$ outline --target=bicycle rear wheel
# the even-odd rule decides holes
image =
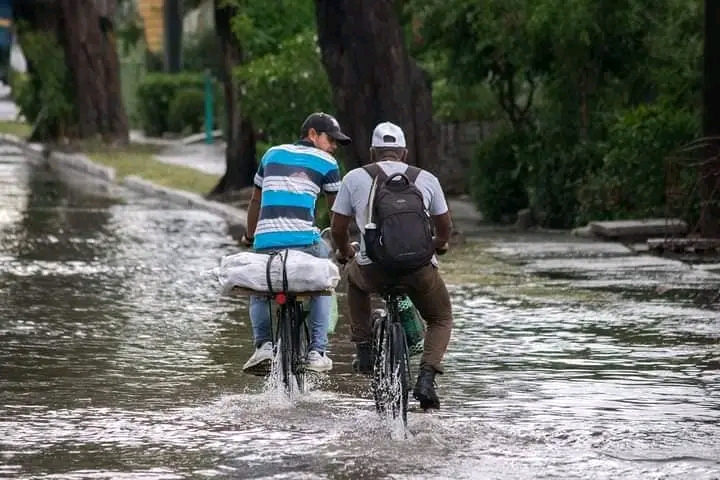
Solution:
[[[291,317],[294,321],[292,332],[292,371],[300,393],[305,393],[306,389],[306,378],[307,354],[309,343],[309,330],[306,320],[307,314],[304,310],[302,303],[298,302],[293,307],[293,314]]]
[[[293,385],[293,375],[292,368],[293,360],[292,321],[292,316],[288,305],[286,304],[280,307],[278,314],[277,334],[276,345],[279,349],[278,355],[281,379],[288,393],[292,393]]]
[[[374,357],[373,375],[371,384],[377,412],[382,415],[390,414],[393,419],[401,417],[404,424],[407,424],[407,412],[408,408],[410,379],[409,358],[404,331],[400,322],[392,322],[386,317],[381,317],[375,322],[373,347]]]

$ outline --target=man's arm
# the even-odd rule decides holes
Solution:
[[[247,214],[247,230],[246,237],[250,240],[254,239],[256,227],[258,222],[260,207],[260,202],[262,190],[256,186],[253,190],[248,207]]]
[[[253,244],[256,228],[258,223],[264,177],[264,162],[268,152],[265,155],[261,160],[254,178],[254,186],[247,211],[247,224],[246,233],[241,240],[242,243],[249,246]]]
[[[331,222],[334,215],[334,211],[333,213],[332,209],[334,205],[337,194],[337,192],[334,192],[330,193],[326,192],[326,195],[325,193],[327,207],[329,214],[329,218]]]
[[[452,220],[444,193],[441,185],[437,177],[432,176],[433,180],[431,184],[431,199],[429,207],[429,212],[431,216],[436,230],[434,240],[434,245],[436,250],[441,251],[446,250],[446,245],[450,240],[452,232]]]
[[[352,200],[351,190],[349,184],[352,181],[353,175],[352,171],[346,175],[341,184],[336,198],[328,198],[328,204],[331,205],[331,233],[335,246],[339,250],[340,256],[346,259],[351,259],[354,255],[355,251],[350,244],[349,232],[349,228],[352,218],[355,213]]]
[[[349,237],[349,228],[352,217],[334,212],[331,221],[331,232],[333,240],[339,251],[341,256],[346,259],[354,257],[355,251],[350,244]]]
[[[440,215],[433,215],[432,218],[436,231],[434,238],[434,246],[436,250],[443,250],[446,244],[450,239],[452,231],[452,220],[449,211]]]

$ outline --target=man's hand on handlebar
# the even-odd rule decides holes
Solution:
[[[253,246],[254,238],[249,238],[245,235],[247,234],[243,234],[240,240],[241,245],[242,245],[246,247],[251,247]]]
[[[449,246],[449,242],[445,242],[439,245],[437,244],[439,243],[437,238],[433,236],[433,240],[436,246],[435,247],[435,251],[437,255],[443,255],[448,252]]]
[[[340,249],[336,250],[335,255],[335,259],[340,265],[344,265],[348,263],[355,255],[359,249],[359,245],[358,242],[353,242],[342,250]]]

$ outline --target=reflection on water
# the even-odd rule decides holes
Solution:
[[[481,287],[451,286],[457,324],[446,361],[447,373],[438,379],[444,409],[435,414],[409,413],[409,440],[393,439],[375,414],[366,379],[351,374],[347,324],[342,321],[331,341],[335,370],[331,376],[314,379],[314,391],[292,403],[259,379],[242,375],[240,368],[252,350],[245,299],[220,298],[211,271],[221,256],[234,250],[221,219],[204,212],[179,209],[155,200],[130,196],[123,202],[91,197],[66,189],[50,175],[10,157],[0,163],[0,306],[0,478],[27,479],[343,478],[619,479],[672,478],[712,479],[720,472],[717,420],[720,406],[720,319],[715,312],[694,307],[690,302],[637,298],[593,303],[517,300]]]

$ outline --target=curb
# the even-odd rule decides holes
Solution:
[[[241,226],[245,227],[247,220],[247,215],[246,211],[218,202],[207,200],[197,194],[181,190],[160,186],[136,176],[127,176],[122,183],[126,188],[150,195],[159,196],[180,204],[204,209],[221,217],[228,221],[232,225]]]
[[[230,231],[234,235],[241,235],[245,231],[247,223],[247,212],[223,203],[207,200],[200,195],[182,190],[161,186],[136,176],[128,176],[122,182],[122,186],[134,191],[166,199],[179,204],[206,210],[219,216],[228,222]],[[91,161],[85,154],[68,154],[49,150],[42,144],[29,143],[14,135],[8,134],[0,134],[0,144],[10,145],[18,148],[28,158],[36,164],[45,163],[55,170],[68,170],[85,174],[110,184],[119,185],[114,168],[100,165]]]
[[[45,163],[47,159],[47,152],[44,145],[36,143],[29,143],[14,135],[10,134],[0,134],[0,143],[16,147],[22,151],[25,156],[35,163]]]

